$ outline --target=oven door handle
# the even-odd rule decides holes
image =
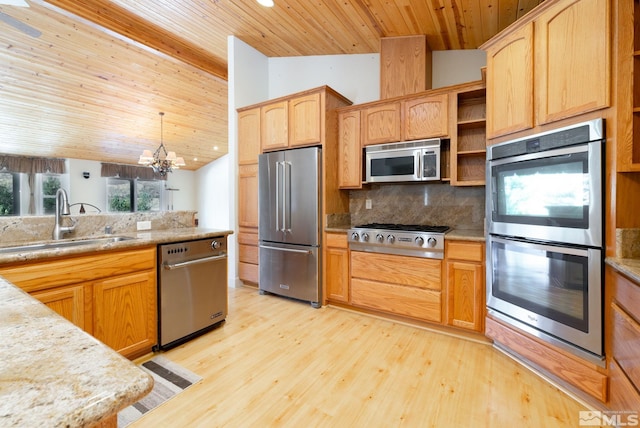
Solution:
[[[225,253],[218,256],[214,256],[196,259],[184,262],[177,263],[171,264],[165,262],[163,265],[164,269],[171,270],[186,267],[191,265],[209,262],[215,261],[222,260],[227,258],[227,254]]]

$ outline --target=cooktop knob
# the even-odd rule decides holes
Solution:
[[[431,237],[429,237],[427,241],[427,245],[432,248],[436,246],[437,242],[435,238]]]
[[[418,246],[422,247],[424,243],[424,238],[420,236],[419,236],[415,238],[415,241]]]
[[[353,241],[358,241],[359,239],[359,234],[356,232],[352,232],[351,237]]]
[[[221,245],[219,241],[215,241],[214,239],[211,244],[211,248],[215,250],[215,249],[219,249]]]
[[[383,243],[384,239],[384,236],[381,234],[377,234],[376,237],[376,241],[379,243]]]
[[[388,243],[393,244],[395,241],[395,236],[393,235],[388,235],[387,238]]]
[[[362,240],[366,242],[370,241],[369,240],[369,236],[368,233],[364,232],[362,234]]]

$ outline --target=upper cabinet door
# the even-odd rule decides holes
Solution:
[[[401,141],[401,119],[400,102],[392,102],[390,103],[367,108],[362,111],[362,129],[363,133],[362,140],[363,145],[377,144]]]
[[[487,49],[487,119],[486,128],[487,138],[492,138],[531,128],[534,126],[534,93],[533,42],[534,24],[530,23],[506,36]]]
[[[299,146],[320,144],[322,140],[321,129],[322,131],[321,121],[323,109],[321,105],[321,98],[320,93],[316,93],[305,96],[294,98],[289,101],[289,146]]]
[[[338,116],[339,131],[338,142],[338,186],[341,188],[362,188],[362,160],[361,137],[361,128],[360,124],[361,118],[361,113],[358,109],[345,112],[340,112]]]
[[[403,112],[404,116],[403,127],[403,140],[407,141],[412,140],[448,136],[449,132],[448,113],[448,94],[441,94],[443,95],[431,96],[403,101]]]
[[[260,108],[256,107],[249,110],[242,111],[238,113],[238,163],[241,165],[257,163],[260,150]]]
[[[543,124],[610,106],[610,58],[611,54],[610,19],[610,2],[606,0],[576,0],[561,2],[541,15],[536,22],[535,47],[537,106],[538,123]]]
[[[261,133],[261,145],[262,151],[287,148],[288,144],[288,101],[277,102],[261,107],[261,115],[260,119]]]

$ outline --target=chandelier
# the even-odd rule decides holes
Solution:
[[[164,112],[159,112],[161,120],[161,141],[160,145],[152,155],[151,150],[144,150],[137,163],[140,164],[151,167],[153,171],[163,177],[167,175],[167,173],[186,165],[182,157],[177,157],[175,152],[169,151],[168,153],[163,143],[163,120]],[[162,155],[165,158],[161,158]]]

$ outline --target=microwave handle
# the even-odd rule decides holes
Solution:
[[[414,153],[415,161],[414,165],[415,164],[417,169],[418,170],[414,171],[414,175],[417,180],[421,180],[423,179],[422,174],[423,170],[422,169],[422,155],[423,151],[421,150],[415,150]]]

